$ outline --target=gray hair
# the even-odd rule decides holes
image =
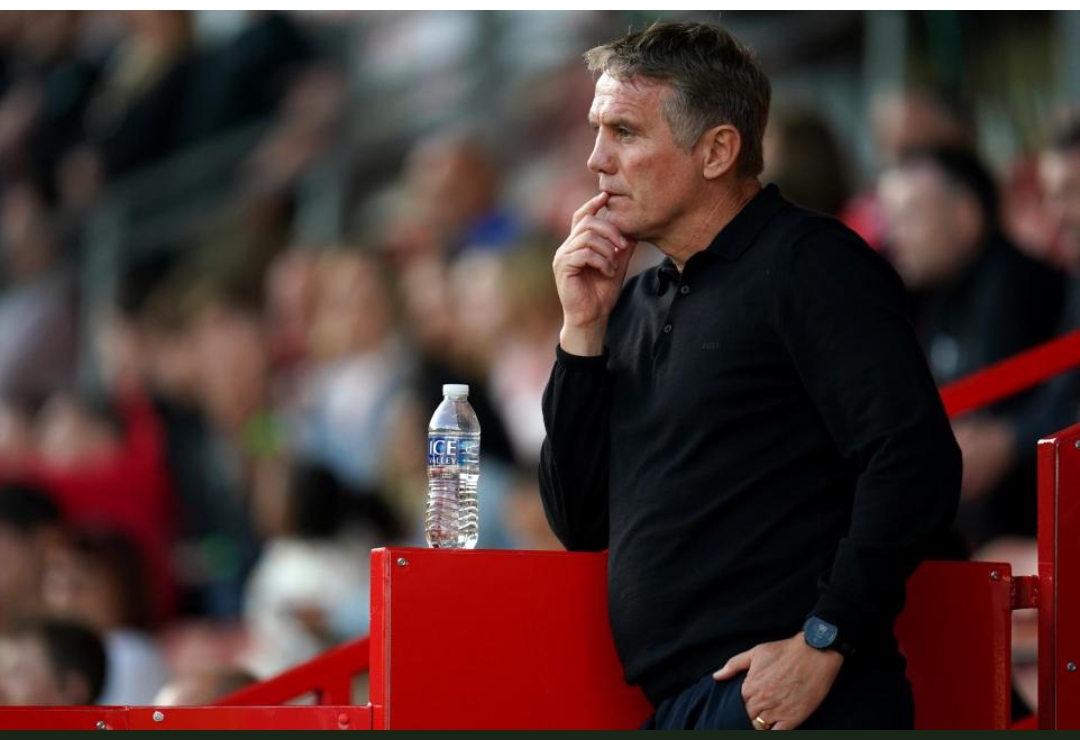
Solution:
[[[742,142],[736,169],[741,176],[757,176],[763,169],[763,138],[767,122],[772,88],[751,50],[718,25],[696,22],[654,23],[644,31],[632,32],[621,38],[590,50],[583,55],[590,71],[604,73],[622,81],[641,77],[668,84],[672,92],[662,103],[662,112],[679,146],[690,150],[708,128],[728,123],[738,130]]]

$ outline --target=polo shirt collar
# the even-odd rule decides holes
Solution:
[[[707,251],[730,261],[738,260],[753,243],[758,234],[773,217],[788,204],[775,184],[768,184],[745,205],[742,209],[720,232],[707,247]]]

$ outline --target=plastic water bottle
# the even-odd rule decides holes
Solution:
[[[429,424],[428,439],[428,489],[425,532],[428,545],[434,548],[473,549],[478,542],[478,495],[480,432],[478,420],[468,400],[469,385],[447,384],[443,386],[444,399],[435,411]]]

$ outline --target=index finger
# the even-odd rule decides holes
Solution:
[[[602,191],[588,201],[573,214],[571,228],[576,227],[581,220],[588,216],[595,216],[605,206],[610,195],[607,191]]]

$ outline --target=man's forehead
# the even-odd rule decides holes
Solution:
[[[900,167],[889,168],[879,179],[878,192],[883,202],[892,207],[901,207],[907,205],[924,204],[929,201],[935,203],[940,201],[945,189],[945,181],[943,175],[933,167],[923,163],[918,163]]]
[[[605,73],[598,78],[596,83],[594,97],[590,110],[590,117],[594,117],[602,112],[610,111],[630,112],[637,108],[649,107],[660,101],[670,87],[664,82],[640,76],[625,78],[617,78]]]

